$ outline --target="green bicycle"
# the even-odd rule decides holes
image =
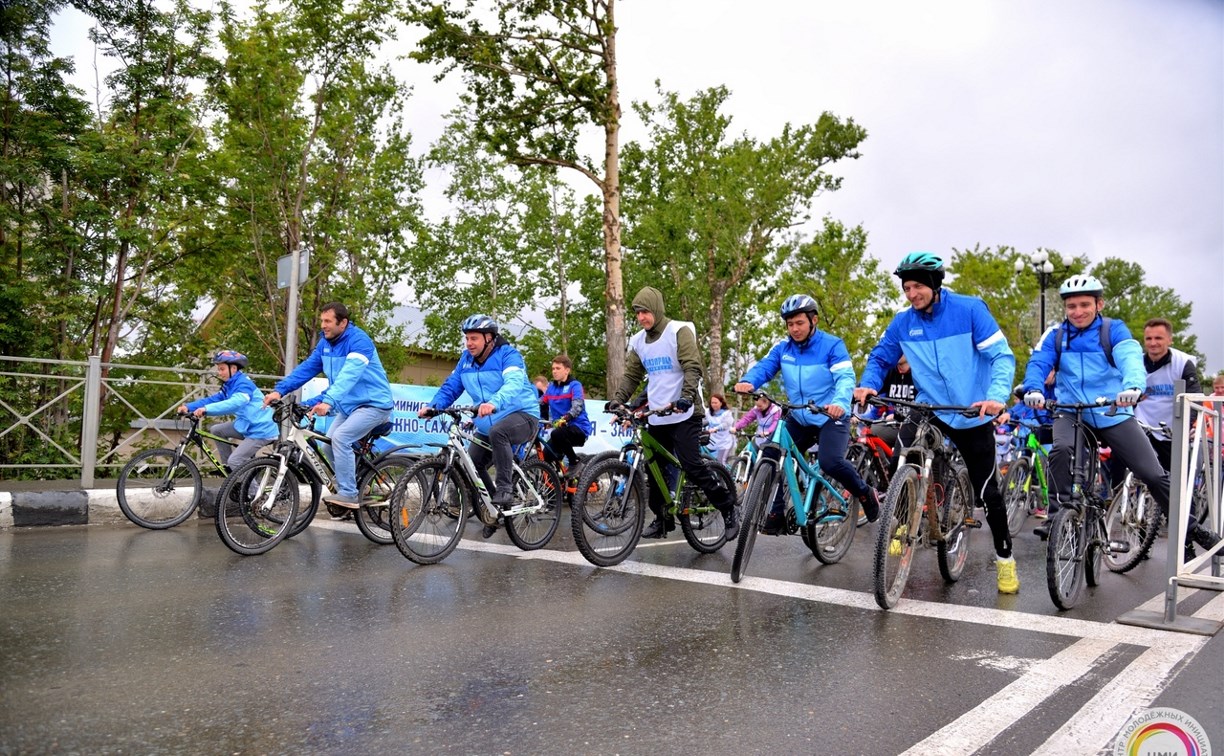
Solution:
[[[678,520],[686,541],[700,553],[714,553],[726,543],[724,518],[699,487],[688,481],[683,471],[669,481],[668,468],[673,465],[679,470],[679,460],[652,437],[647,429],[649,417],[670,414],[670,408],[641,412],[621,408],[613,411],[618,421],[628,426],[629,438],[618,456],[589,461],[579,481],[572,505],[571,520],[575,544],[582,555],[593,564],[606,567],[621,563],[635,549],[641,537],[647,505],[647,476],[652,476],[663,496],[667,513]],[[730,471],[713,459],[703,458],[703,464],[716,475],[739,505]]]
[[[1016,458],[1012,460],[1003,479],[1001,490],[1006,507],[1009,533],[1013,538],[1018,534],[1029,516],[1040,511],[1049,510],[1049,490],[1048,477],[1049,457],[1044,447],[1038,440],[1036,430],[1040,425],[1026,421],[1019,421],[1013,434],[1014,443],[1018,441],[1021,430],[1026,430],[1023,447]]]

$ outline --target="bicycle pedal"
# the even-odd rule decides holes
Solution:
[[[1126,542],[1113,541],[1109,541],[1107,545],[1110,553],[1117,554],[1126,554],[1130,552],[1130,544]]]
[[[981,529],[982,525],[982,522],[976,518],[972,517],[966,517],[963,523],[964,527],[974,529]]]

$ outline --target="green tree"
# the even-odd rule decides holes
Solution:
[[[1091,268],[1091,273],[1103,283],[1105,288],[1105,315],[1124,321],[1135,338],[1142,344],[1144,323],[1151,318],[1163,318],[1173,323],[1174,347],[1195,356],[1201,373],[1205,368],[1205,358],[1197,352],[1197,338],[1189,330],[1192,314],[1192,304],[1183,300],[1172,290],[1145,283],[1145,271],[1138,264],[1109,256]]]
[[[423,26],[427,32],[411,58],[445,66],[438,79],[457,68],[463,72],[468,88],[465,99],[477,118],[474,127],[477,138],[511,163],[522,166],[540,165],[574,169],[597,186],[602,200],[604,286],[600,296],[604,306],[606,367],[609,380],[617,381],[623,372],[626,343],[624,287],[622,283],[619,145],[620,110],[617,73],[615,0],[472,0],[443,4],[427,0],[406,0],[405,21]],[[602,131],[602,159],[597,162],[583,155],[578,147],[583,128],[591,125]]]
[[[732,327],[727,314],[735,312],[734,293],[756,278],[772,279],[780,266],[780,235],[810,219],[810,203],[818,193],[839,189],[841,179],[825,172],[830,163],[858,156],[857,148],[867,133],[851,120],[842,120],[825,112],[814,125],[785,125],[779,135],[761,143],[746,135],[734,137],[730,134],[731,117],[722,112],[730,93],[724,86],[704,90],[688,100],[660,89],[660,104],[634,103],[634,107],[646,124],[651,138],[647,146],[632,142],[625,147],[625,200],[629,275],[635,284],[663,284],[671,314],[694,321],[706,340],[709,362],[706,375],[711,386],[723,386],[726,357],[723,341]]]

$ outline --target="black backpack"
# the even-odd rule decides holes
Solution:
[[[1112,352],[1111,319],[1102,315],[1099,335],[1102,349],[1110,366],[1117,368]],[[1055,363],[1054,368],[1055,374],[1059,370],[1063,345],[1063,330],[1060,325],[1057,330],[1055,342]]]

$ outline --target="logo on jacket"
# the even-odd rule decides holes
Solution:
[[[909,337],[914,337],[923,335],[923,330],[920,326],[916,328],[911,328],[908,333]]]

